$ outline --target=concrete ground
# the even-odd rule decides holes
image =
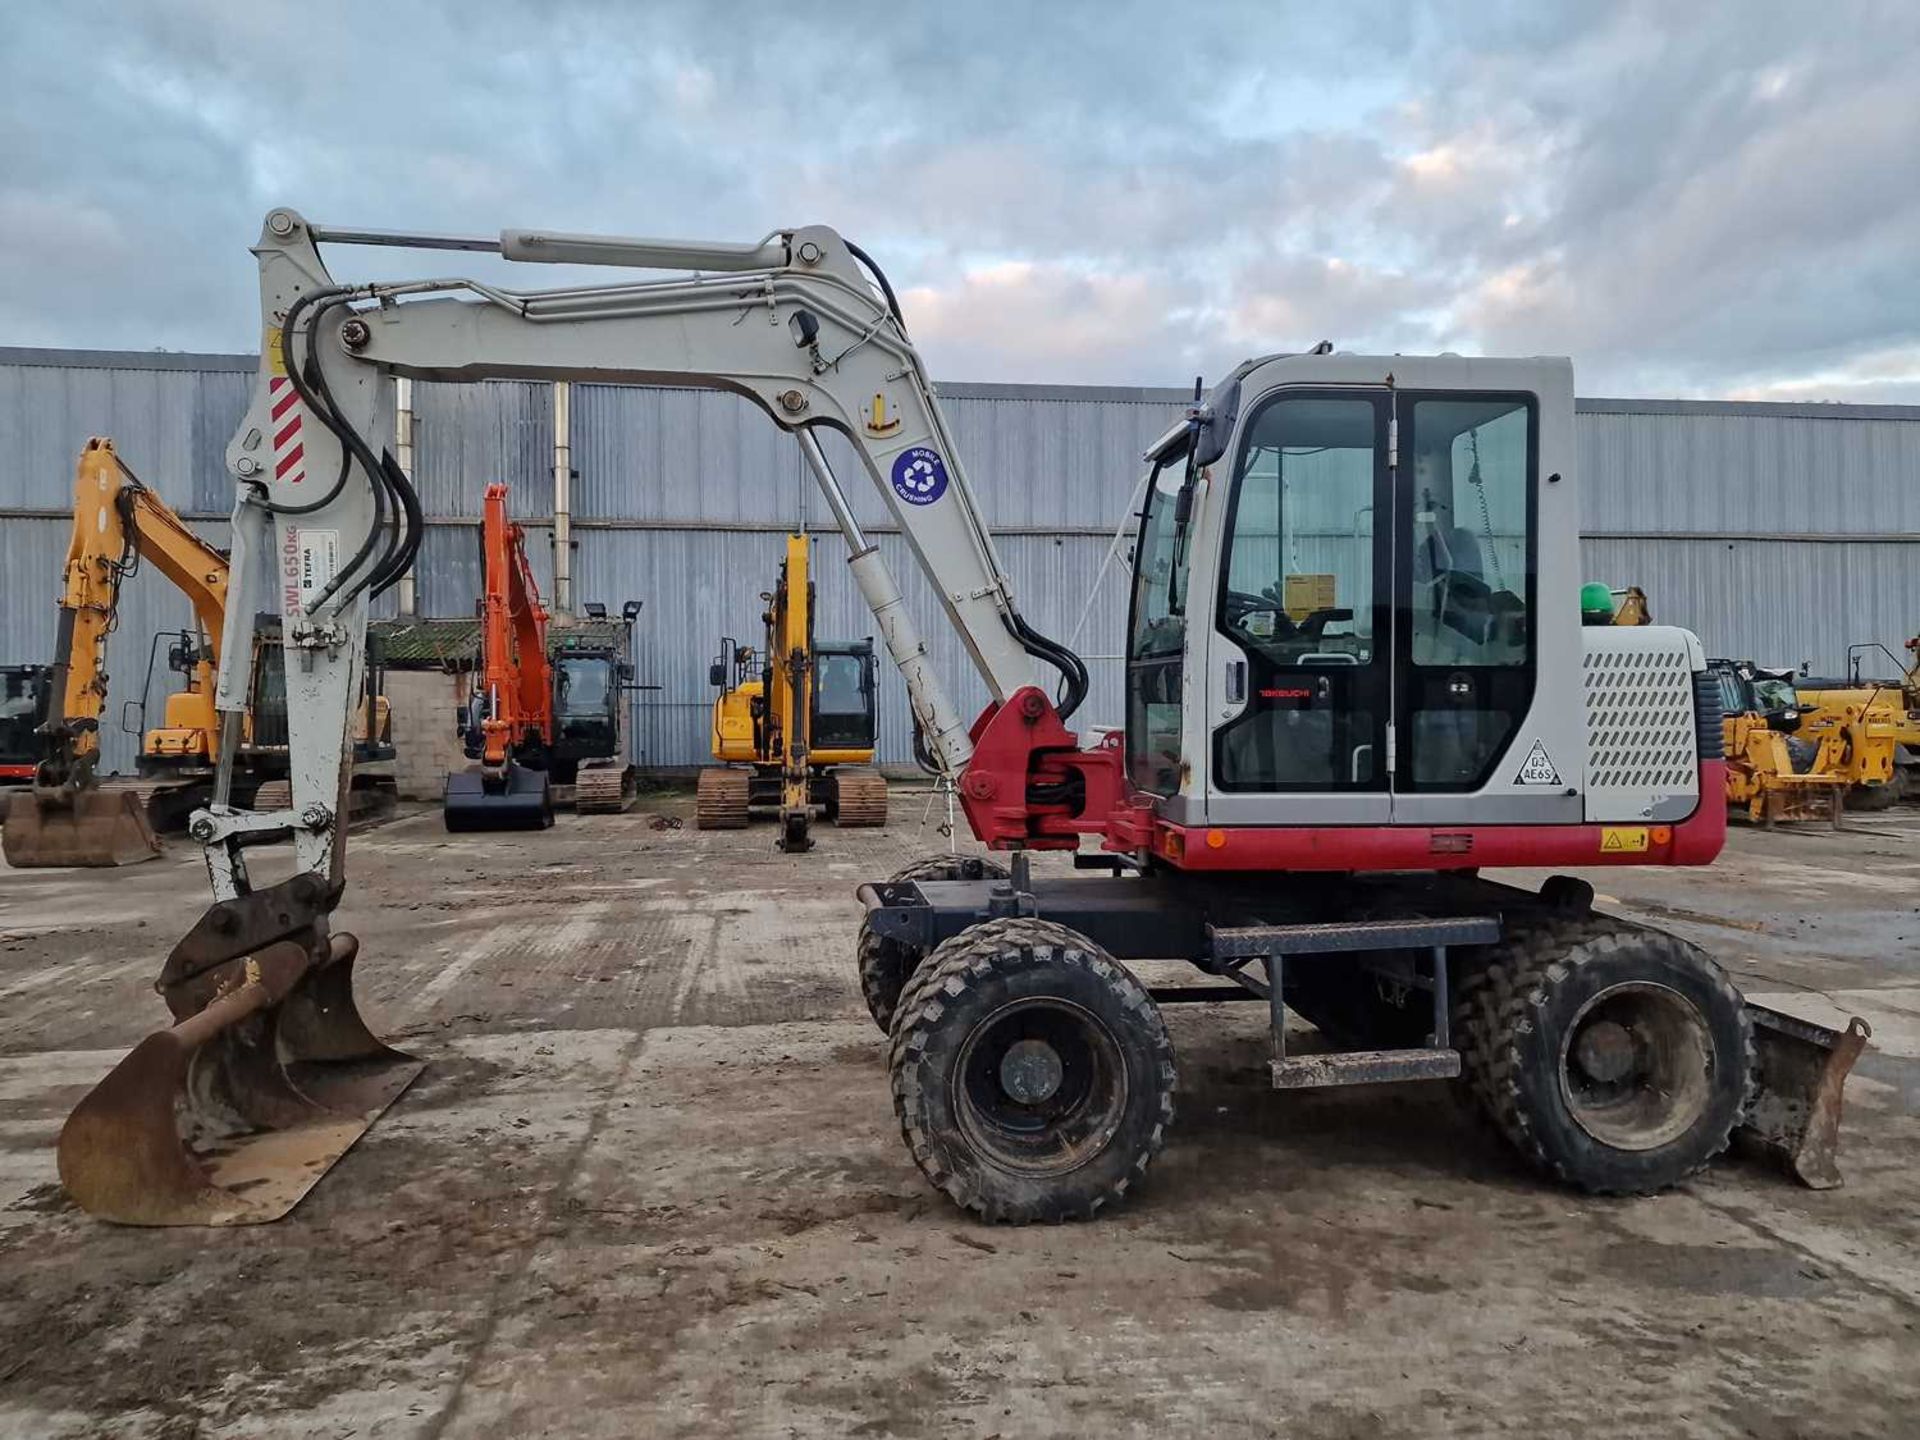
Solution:
[[[190,849],[121,873],[0,872],[0,1434],[42,1437],[1217,1435],[1364,1437],[1483,1435],[1888,1436],[1920,1429],[1920,812],[1857,819],[1849,831],[1740,832],[1709,872],[1596,872],[1609,904],[1708,944],[1747,988],[1870,1019],[1876,1042],[1850,1084],[1842,1190],[1812,1194],[1752,1164],[1727,1160],[1673,1194],[1632,1202],[1583,1199],[1523,1174],[1439,1085],[1277,1095],[1262,1086],[1260,1007],[1174,1007],[1182,1080],[1175,1136],[1138,1199],[1094,1225],[1008,1230],[974,1225],[929,1191],[903,1149],[889,1105],[881,1046],[853,982],[854,886],[938,845],[911,801],[888,833],[826,832],[810,857],[776,854],[768,828],[713,835],[655,826],[689,807],[675,798],[617,817],[565,818],[548,834],[450,838],[426,810],[354,839],[343,926],[363,937],[359,993],[375,1028],[431,1062],[420,1080],[285,1222],[254,1229],[135,1231],[93,1222],[55,1184],[52,1146],[62,1115],[162,1014],[150,977],[205,903],[205,879]]]

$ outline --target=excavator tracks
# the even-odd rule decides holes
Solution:
[[[886,825],[888,808],[888,790],[884,777],[871,766],[838,767],[831,773],[836,792],[835,824],[843,828],[877,828]]]
[[[584,765],[577,772],[574,789],[575,809],[580,814],[616,814],[624,812],[632,802],[633,796],[628,768],[618,764]]]
[[[696,827],[700,829],[745,829],[749,823],[750,793],[750,773],[742,769],[710,767],[701,771],[698,780],[696,798]]]

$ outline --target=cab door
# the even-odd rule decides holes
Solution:
[[[1384,825],[1392,815],[1388,739],[1394,699],[1390,637],[1393,516],[1390,447],[1393,400],[1385,389],[1284,388],[1259,399],[1243,426],[1222,517],[1206,662],[1211,725],[1206,812],[1210,825]]]

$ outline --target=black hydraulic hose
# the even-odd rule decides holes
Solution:
[[[903,337],[906,333],[903,316],[896,296],[883,270],[861,247],[841,237],[849,253],[871,273],[885,297],[888,309]]]
[[[1056,702],[1057,713],[1063,721],[1071,717],[1084,701],[1090,687],[1090,679],[1083,661],[1074,652],[1038,632],[1016,612],[1012,612],[1007,619],[1008,628],[1026,651],[1060,671],[1063,678],[1063,689]]]
[[[424,534],[424,518],[417,492],[390,452],[382,452],[383,465],[390,485],[399,499],[405,527],[404,535],[397,553],[385,571],[376,578],[372,594],[377,597],[398,581],[412,565],[417,556]]]
[[[356,460],[368,477],[374,502],[374,517],[360,548],[345,566],[341,567],[312,603],[316,605],[330,599],[348,577],[361,572],[379,546],[379,559],[345,594],[342,604],[373,584],[377,595],[396,579],[417,548],[416,533],[420,525],[417,498],[396,465],[375,456],[363,438],[342,420],[324,370],[312,356],[311,344],[305,356],[298,355],[295,323],[307,305],[320,305],[307,331],[309,342],[316,325],[327,312],[345,303],[350,291],[338,286],[305,294],[294,302],[282,327],[282,343],[288,376],[301,400],[342,446],[341,470],[322,498],[296,506],[272,506],[278,513],[309,514],[338,497]]]
[[[944,773],[931,753],[919,717],[914,715],[912,727],[912,754],[917,765],[927,774],[937,776]]]
[[[331,396],[322,370],[314,363],[310,384],[303,362],[296,356],[296,324],[305,308],[323,300],[327,302],[314,317],[314,324],[329,310],[346,302],[347,288],[335,286],[309,292],[297,298],[289,308],[280,330],[282,358],[288,378],[299,399],[320,422],[337,433],[337,422],[332,413]],[[317,499],[299,504],[266,502],[271,513],[296,515],[313,513],[333,503],[344,488],[350,472],[350,455],[343,445],[339,471],[326,491]]]

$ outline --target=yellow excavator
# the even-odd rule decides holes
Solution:
[[[73,525],[64,572],[54,663],[47,674],[48,706],[30,790],[11,796],[4,833],[4,854],[13,867],[116,866],[155,858],[162,848],[135,789],[102,789],[98,782],[100,720],[107,700],[106,644],[117,623],[121,584],[149,562],[189,597],[204,644],[182,658],[188,688],[167,699],[164,724],[144,738],[143,748],[216,762],[219,729],[213,707],[214,674],[222,638],[228,582],[227,558],[189,530],[174,511],[126,467],[108,438],[89,438],[76,467]]]
[[[73,524],[63,581],[54,664],[31,668],[42,718],[35,728],[29,787],[10,796],[4,831],[4,855],[13,867],[111,867],[152,859],[163,851],[157,831],[183,829],[188,813],[208,800],[222,742],[213,689],[223,643],[230,570],[228,556],[192,532],[173,509],[124,464],[110,439],[94,437],[82,450],[76,470]],[[190,600],[195,627],[154,641],[169,640],[169,666],[185,676],[184,688],[166,696],[161,724],[136,730],[142,740],[136,768],[148,785],[104,787],[99,784],[99,730],[109,691],[105,642],[118,626],[121,585],[149,562]],[[269,729],[285,730],[281,648],[275,626],[257,626],[247,709],[241,718],[231,794],[242,805],[286,774],[285,734],[255,735],[263,712]],[[377,762],[392,760],[385,698],[372,696],[356,718],[354,787],[394,783]],[[144,700],[128,707],[144,718]]]
[[[876,666],[872,641],[821,641],[813,635],[814,588],[809,574],[810,542],[805,535],[792,534],[774,591],[763,592],[765,640],[763,651],[723,637],[721,653],[710,666],[709,681],[720,690],[712,712],[712,754],[720,764],[700,772],[695,821],[700,829],[745,828],[754,809],[775,811],[780,824],[779,848],[793,853],[811,848],[810,827],[815,811],[842,827],[879,827],[887,821],[887,788],[874,766]]]

